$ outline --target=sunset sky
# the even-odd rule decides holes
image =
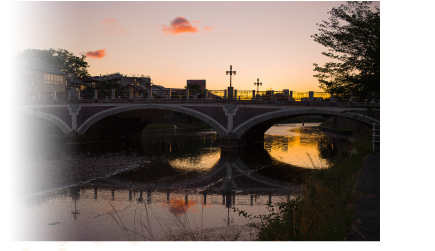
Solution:
[[[317,24],[330,17],[328,11],[346,2],[313,1],[295,2],[288,2],[14,2],[11,6],[13,15],[10,15],[13,37],[12,50],[14,54],[28,48],[37,49],[59,48],[68,50],[76,55],[87,55],[88,71],[92,76],[117,72],[124,74],[142,74],[150,76],[153,83],[172,88],[181,88],[185,86],[188,79],[205,79],[208,90],[222,90],[229,86],[229,77],[225,74],[231,64],[236,74],[232,79],[232,85],[239,90],[250,90],[257,89],[254,85],[258,77],[261,83],[260,90],[271,88],[275,90],[289,89],[295,91],[320,91],[317,79],[313,77],[315,73],[313,63],[323,64],[330,60],[320,53],[328,49],[313,41],[312,35],[319,32]]]

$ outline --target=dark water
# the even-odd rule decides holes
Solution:
[[[220,150],[219,145],[219,136],[212,130],[171,130],[146,132],[143,142],[105,144],[70,147],[51,141],[30,146],[16,156],[15,181],[15,235],[17,240],[97,241],[140,240],[231,240],[239,233],[239,239],[248,240],[254,238],[254,233],[246,224],[253,221],[233,211],[233,207],[257,215],[268,213],[266,202],[273,203],[292,199],[299,193],[304,177],[317,168],[328,168],[328,160],[346,143],[327,136],[317,130],[318,123],[306,123],[303,128],[301,124],[275,125],[266,133],[264,142],[238,150]]]

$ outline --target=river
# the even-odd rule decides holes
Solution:
[[[328,167],[328,162],[345,142],[325,135],[317,129],[318,123],[300,124],[282,124],[271,127],[266,133],[264,142],[238,150],[220,150],[219,137],[213,130],[200,129],[184,129],[145,131],[143,140],[138,142],[97,145],[67,146],[54,140],[43,144],[31,144],[23,149],[15,158],[13,219],[14,225],[14,239],[24,241],[119,241],[134,240],[138,241],[155,240],[253,240],[256,231],[246,225],[257,220],[241,216],[233,208],[245,211],[253,215],[269,214],[266,202],[276,203],[294,198],[300,191],[304,177],[315,169]]]

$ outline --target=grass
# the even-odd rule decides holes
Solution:
[[[367,133],[364,137],[340,152],[332,162],[329,168],[325,169],[317,168],[313,172],[305,181],[305,188],[303,193],[295,199],[290,201],[273,205],[269,205],[271,213],[267,215],[257,216],[259,222],[251,225],[259,230],[256,240],[263,241],[343,241],[349,228],[351,227],[356,200],[357,193],[355,189],[356,180],[364,158],[371,152],[372,148],[370,133]],[[241,210],[240,213],[247,217],[252,217]]]

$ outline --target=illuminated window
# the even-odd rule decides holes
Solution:
[[[64,76],[51,74],[44,73],[44,84],[45,84],[62,85],[63,77]]]

